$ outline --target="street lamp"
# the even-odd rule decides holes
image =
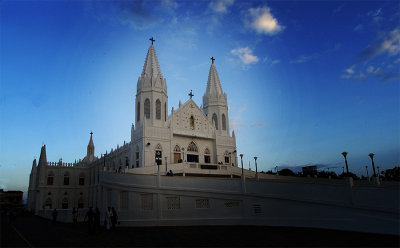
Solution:
[[[380,174],[380,172],[379,168],[381,167],[377,166],[378,172],[378,178]]]
[[[375,169],[374,162],[373,158],[375,154],[371,153],[367,156],[369,156],[371,158],[373,171],[373,176],[376,177]]]
[[[342,167],[342,174],[344,174],[344,167]]]
[[[256,160],[257,162],[257,156],[254,157],[255,161],[256,174],[256,178],[258,181],[258,175],[257,164]]]
[[[365,166],[367,175],[367,179],[369,180],[368,166]]]
[[[244,175],[243,164],[243,154],[240,154],[241,160],[242,176]]]
[[[166,169],[166,173],[168,171],[167,168],[167,156],[165,156]]]
[[[342,152],[342,154],[345,160],[346,170],[347,175],[349,173],[347,159],[347,154],[349,153],[345,152]]]

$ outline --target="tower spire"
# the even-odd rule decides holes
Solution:
[[[162,75],[161,71],[157,57],[153,44],[153,43],[155,40],[151,38],[152,43],[149,48],[147,54],[145,62],[141,76],[146,76],[161,77],[162,79]]]
[[[207,84],[207,88],[206,91],[205,96],[212,97],[218,97],[218,96],[223,94],[223,93],[219,77],[214,63],[212,63],[209,72]],[[212,61],[214,61],[213,58],[212,56]]]
[[[87,147],[87,157],[94,156],[94,143],[92,137],[93,133],[91,130],[90,134],[90,138],[89,143]]]
[[[41,154],[40,154],[38,166],[46,166],[47,164],[46,148],[46,145],[43,145],[41,149]]]

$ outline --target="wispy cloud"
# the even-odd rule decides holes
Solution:
[[[400,52],[400,30],[399,28],[395,28],[395,29],[388,33],[384,35],[374,44],[366,48],[359,54],[359,58],[360,62],[366,62],[375,57],[381,54],[386,54],[390,56],[398,55]]]
[[[277,64],[281,62],[279,59],[272,59],[268,57],[266,57],[263,59],[263,63],[267,63],[268,64],[273,65]]]
[[[266,7],[260,7],[256,8],[249,8],[244,20],[245,22],[246,27],[248,27],[256,31],[257,33],[269,35],[274,35],[278,33],[284,29],[284,28],[272,14],[270,8]]]
[[[365,80],[369,77],[379,78],[382,82],[386,82],[400,78],[400,72],[393,72],[385,70],[384,70],[380,67],[375,67],[371,65],[370,65],[365,69],[360,69],[356,71],[355,69],[356,65],[354,65],[344,70],[342,75],[341,76],[342,78],[347,79],[358,81],[359,80]]]
[[[382,20],[383,19],[382,15],[383,11],[382,13],[382,8],[381,8],[367,12],[367,16],[371,17],[374,22],[378,22]]]
[[[364,28],[363,24],[357,24],[359,25],[355,26],[353,30],[359,32],[363,30]]]
[[[295,59],[290,61],[290,63],[295,64],[299,64],[307,62],[311,60],[316,59],[329,54],[340,49],[341,47],[341,45],[340,44],[336,44],[333,48],[328,49],[321,52],[317,52],[310,55],[301,55]]]
[[[238,56],[241,61],[244,65],[248,65],[257,63],[259,60],[259,58],[255,55],[253,54],[252,50],[248,47],[242,47],[240,48],[239,48],[231,50],[231,54]]]
[[[227,12],[229,7],[234,4],[234,0],[215,0],[211,2],[210,2],[209,6],[211,10],[212,10],[217,13],[222,14]]]

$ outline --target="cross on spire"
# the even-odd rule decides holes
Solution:
[[[149,40],[150,40],[152,44],[153,46],[154,41],[155,41],[153,37],[152,36]]]
[[[190,96],[190,98],[191,100],[194,95],[192,92],[192,89],[188,95]]]
[[[90,134],[92,138],[93,133],[92,130],[90,133]]]
[[[214,64],[214,62],[215,58],[213,57],[209,58],[212,60],[212,64]]]

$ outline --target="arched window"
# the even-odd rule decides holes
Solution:
[[[191,115],[189,122],[190,120],[190,127],[193,131],[195,128],[195,121],[193,115]]]
[[[65,198],[63,198],[62,203],[62,207],[63,209],[67,209],[68,207],[68,200],[65,196]]]
[[[146,119],[150,119],[150,109],[151,111],[150,104],[150,100],[147,98],[144,103],[144,114]]]
[[[167,118],[167,105],[165,101],[164,106],[164,110],[165,122]]]
[[[226,119],[225,114],[222,114],[222,130],[226,130]]]
[[[225,151],[224,156],[225,164],[229,164],[230,162],[230,155],[228,151]]]
[[[51,170],[48,174],[47,181],[47,185],[53,185],[54,183],[54,172],[52,171]]]
[[[78,200],[78,208],[84,208],[84,201],[82,197],[81,196]]]
[[[188,146],[187,151],[190,152],[198,152],[198,149],[196,144],[192,141]]]
[[[135,155],[136,161],[136,167],[139,167],[139,148],[140,147],[136,146],[136,151]]]
[[[211,161],[210,156],[210,152],[208,148],[206,148],[204,152],[204,162],[206,163],[210,163],[211,162],[210,159]]]
[[[187,149],[187,162],[194,162],[198,163],[199,162],[198,155],[198,149],[196,144],[192,141],[188,146]]]
[[[176,145],[174,148],[174,152],[181,152],[181,150],[179,146],[180,145]]]
[[[214,113],[212,117],[212,120],[214,123],[216,130],[218,130],[218,119],[216,114]]]
[[[85,185],[85,177],[84,173],[80,173],[79,176],[79,185],[82,185],[80,186]]]
[[[137,112],[136,110],[137,117],[137,121],[140,121],[140,102],[138,102],[137,105]]]
[[[69,185],[69,174],[70,173],[66,172],[64,174],[64,185]]]
[[[161,102],[158,98],[156,101],[156,119],[162,120],[161,119]]]
[[[46,199],[44,206],[45,208],[50,209],[52,208],[52,201],[50,197]]]

